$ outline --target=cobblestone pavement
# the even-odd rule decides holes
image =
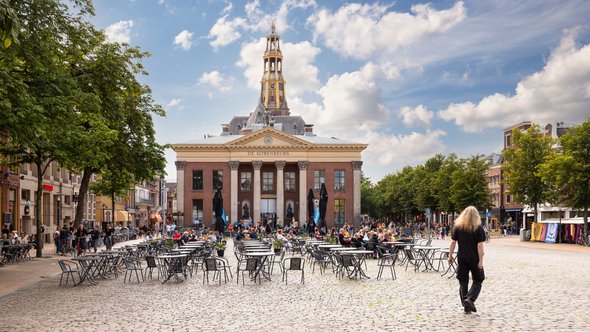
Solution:
[[[590,296],[590,250],[563,251],[516,245],[504,239],[493,240],[486,247],[485,265],[486,277],[480,297],[476,303],[478,312],[470,315],[464,314],[458,298],[458,284],[455,278],[441,277],[439,272],[417,272],[397,266],[397,280],[386,279],[376,280],[377,268],[375,260],[367,260],[369,280],[339,280],[330,272],[322,274],[307,267],[303,286],[294,272],[285,286],[276,268],[272,281],[262,281],[261,285],[250,282],[236,284],[236,277],[229,283],[203,285],[201,272],[183,283],[171,282],[162,285],[157,279],[125,285],[123,279],[99,280],[99,286],[59,287],[59,277],[51,277],[0,298],[0,331],[75,331],[92,329],[106,331],[320,331],[530,331],[548,330],[557,331],[586,331],[590,329],[590,316],[585,314]],[[449,241],[435,240],[434,246],[448,247]],[[235,267],[233,257],[228,257]]]

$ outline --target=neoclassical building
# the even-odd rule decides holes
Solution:
[[[257,222],[276,221],[280,225],[297,221],[301,226],[307,222],[307,197],[309,189],[313,189],[317,203],[321,184],[325,183],[329,196],[325,223],[329,227],[347,222],[358,224],[360,220],[361,190],[361,153],[368,145],[338,139],[318,136],[313,133],[313,124],[308,124],[299,116],[290,115],[285,93],[286,83],[283,73],[280,39],[273,24],[271,34],[267,36],[266,49],[263,56],[264,67],[258,106],[247,116],[235,116],[228,124],[223,124],[221,136],[209,137],[186,144],[173,144],[172,148],[177,154],[177,199],[178,209],[185,217],[178,220],[188,227],[196,217],[209,227],[214,221],[212,199],[217,188],[221,188],[228,222],[249,219]]]

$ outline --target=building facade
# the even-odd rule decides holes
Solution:
[[[339,225],[346,222],[358,224],[360,220],[361,152],[366,148],[366,144],[349,142],[332,137],[319,137],[313,133],[313,124],[308,124],[299,116],[291,115],[286,98],[286,81],[283,75],[282,56],[279,37],[273,25],[271,34],[267,36],[266,50],[263,55],[264,67],[261,82],[261,90],[258,105],[248,116],[236,116],[228,123],[222,125],[221,135],[185,144],[173,144],[172,147],[177,154],[177,184],[176,193],[178,221],[182,226],[192,226],[193,220],[198,219],[207,226],[211,226],[214,219],[212,199],[217,188],[222,189],[223,205],[229,223],[250,218],[254,222],[276,222],[279,226],[295,222],[302,225],[308,221],[307,196],[311,188],[317,201],[321,184],[325,184],[329,195],[326,217],[327,226]]]

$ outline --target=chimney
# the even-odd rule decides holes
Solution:
[[[304,127],[304,136],[314,136],[313,131],[313,124],[305,124]]]
[[[222,131],[221,136],[228,136],[230,134],[229,131],[229,124],[222,124],[221,127],[222,127]]]

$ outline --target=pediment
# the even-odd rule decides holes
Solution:
[[[267,127],[239,138],[233,141],[226,143],[226,146],[230,146],[235,148],[242,147],[304,147],[313,145],[308,142],[270,127]]]

